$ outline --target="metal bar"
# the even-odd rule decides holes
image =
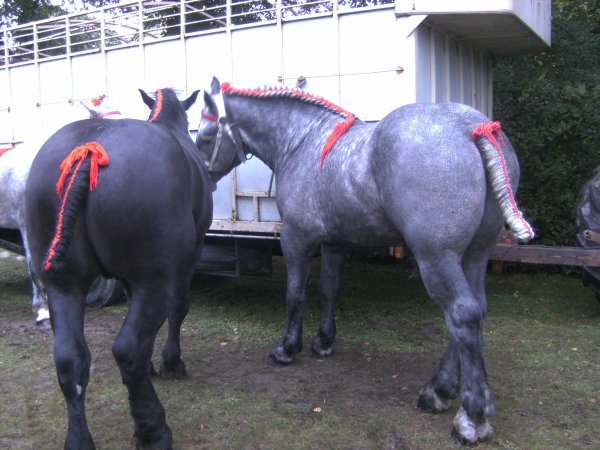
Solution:
[[[248,221],[220,219],[214,219],[211,224],[210,231],[246,232],[275,233],[280,234],[282,227],[282,222],[268,222],[264,221],[260,222],[254,221]]]
[[[438,102],[438,94],[436,88],[436,65],[435,54],[436,56],[435,47],[435,33],[433,27],[430,27],[428,32],[429,34],[429,43],[430,75],[430,96],[431,102],[435,103]]]
[[[25,256],[25,253],[24,246],[18,244],[14,242],[0,238],[0,248],[3,248],[14,253],[21,254],[19,255]]]
[[[551,264],[558,265],[579,266],[600,267],[600,249],[588,249],[577,247],[555,246],[528,245],[508,244],[498,243],[492,252],[489,260],[509,261],[513,262],[539,264]]]
[[[493,84],[494,80],[493,75],[493,64],[491,58],[485,58],[487,62],[488,84],[488,90],[487,94],[488,98],[488,108],[487,115],[489,118],[493,118]]]
[[[200,10],[195,7],[196,0],[179,0],[172,2],[151,2],[140,0],[132,0],[87,11],[83,14],[78,12],[55,18],[46,19],[27,24],[3,27],[4,41],[4,48],[0,49],[5,57],[0,59],[0,68],[35,63],[41,59],[58,59],[68,57],[69,50],[73,55],[89,53],[90,49],[84,48],[86,43],[96,45],[96,50],[102,51],[115,48],[106,41],[115,37],[130,45],[144,45],[159,41],[167,40],[172,37],[159,35],[172,26],[144,29],[144,23],[159,20],[146,16],[179,7],[180,13],[168,13],[165,17],[181,16],[181,34],[185,34],[187,10],[196,11],[225,27],[194,32],[186,36],[214,33],[220,31],[253,27],[275,22],[274,18],[245,24],[233,24],[232,19],[254,14],[276,14],[279,25],[286,21],[308,19],[333,15],[337,22],[339,15],[371,10],[390,9],[394,7],[393,3],[377,5],[357,6],[346,4],[342,9],[336,0],[331,1],[332,11],[323,13],[323,9],[330,10],[329,2],[315,1],[291,5],[283,5],[281,1],[273,2],[274,7],[263,10],[233,13],[232,8],[253,2],[240,2],[233,4],[231,0],[226,0],[225,4]],[[67,38],[75,48],[67,48],[63,55],[51,55],[43,54],[45,49],[40,49],[39,42],[49,42],[61,38]],[[135,42],[135,36],[122,34],[119,30],[133,27],[136,12],[120,12],[124,9],[137,8],[138,19],[137,30],[140,38]],[[308,13],[290,17],[283,17],[285,12],[308,5],[320,5],[324,8],[316,8]],[[104,29],[104,39],[87,39],[83,42],[74,42],[73,37],[101,32],[102,25]],[[226,14],[222,17],[213,17],[210,13],[225,6]],[[17,35],[19,42],[7,45]],[[30,53],[31,61],[22,61]],[[27,45],[34,46],[34,51],[26,49]],[[15,58],[16,63],[11,62],[11,58]]]
[[[445,56],[444,60],[445,72],[445,97],[444,101],[449,102],[451,98],[451,84],[450,80],[451,76],[450,71],[450,43],[449,45],[450,38],[448,33],[444,33],[444,48]]]

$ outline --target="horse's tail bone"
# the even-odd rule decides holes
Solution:
[[[58,197],[62,196],[62,200],[58,215],[55,233],[43,266],[45,271],[60,270],[63,265],[63,259],[72,236],[77,214],[87,197],[88,191],[92,191],[97,187],[99,167],[108,165],[110,160],[104,148],[98,142],[89,142],[72,150],[65,160],[60,165],[62,172],[56,186]]]
[[[499,122],[489,122],[478,125],[472,132],[472,137],[481,153],[485,162],[489,180],[491,184],[494,194],[498,202],[504,218],[512,234],[518,239],[524,242],[528,241],[534,237],[534,232],[531,226],[525,219],[518,208],[510,183],[509,173],[501,147],[503,140]]]

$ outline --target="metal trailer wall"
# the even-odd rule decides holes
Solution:
[[[146,118],[147,110],[140,100],[137,90],[171,86],[189,92],[208,85],[213,74],[238,86],[275,85],[281,83],[294,87],[299,77],[307,79],[302,89],[322,96],[357,114],[363,120],[377,121],[397,106],[417,101],[458,101],[469,104],[491,116],[492,104],[491,60],[464,44],[452,34],[441,32],[418,17],[395,17],[393,3],[361,8],[351,8],[342,1],[314,2],[325,7],[307,14],[285,15],[285,2],[278,1],[270,19],[235,26],[233,9],[227,9],[222,17],[222,26],[203,32],[189,33],[184,29],[174,37],[148,33],[142,26],[151,19],[131,24],[122,20],[119,29],[140,27],[138,38],[112,46],[107,29],[118,21],[117,7],[102,9],[91,24],[99,28],[100,43],[91,51],[71,52],[69,33],[74,33],[73,24],[83,20],[78,17],[65,17],[66,51],[58,56],[47,56],[40,50],[43,31],[59,20],[43,21],[32,25],[32,52],[20,55],[21,59],[9,58],[8,45],[4,46],[5,58],[0,60],[0,143],[29,139],[33,135],[47,135],[66,123],[85,117],[86,113],[78,101],[106,94],[108,103],[119,108],[125,117]],[[214,195],[215,205],[212,232],[247,233],[275,238],[281,228],[275,203],[276,187],[274,182],[269,198],[270,170],[256,159],[252,159],[221,181]],[[130,2],[139,18],[152,7],[150,2]],[[201,105],[190,110],[190,124],[194,129],[199,120]],[[194,2],[181,0],[181,12]]]

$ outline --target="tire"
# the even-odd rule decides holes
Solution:
[[[127,299],[125,288],[121,282],[113,278],[106,278],[99,276],[92,285],[86,299],[87,306],[95,308],[99,308],[125,302]]]
[[[576,245],[585,248],[600,248],[600,244],[587,239],[582,235],[586,229],[600,234],[600,166],[596,168],[592,177],[582,188],[580,194],[580,201],[575,211],[575,220],[576,226],[575,241]],[[583,273],[582,278],[583,284],[594,292],[598,301],[600,301],[600,267],[594,267],[582,266]]]

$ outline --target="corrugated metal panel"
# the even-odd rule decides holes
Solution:
[[[427,17],[428,24],[440,30],[453,34],[460,38],[464,43],[482,53],[498,55],[510,55],[542,52],[549,49],[551,37],[551,0],[488,0],[484,1],[464,0],[396,0],[396,13],[400,18],[414,15]]]
[[[470,105],[491,117],[492,113],[492,102],[491,65],[490,58],[462,44],[461,41],[438,31],[425,24],[421,24],[414,34],[417,40],[416,63],[417,70],[416,79],[416,93],[418,102],[435,102],[456,101]]]

